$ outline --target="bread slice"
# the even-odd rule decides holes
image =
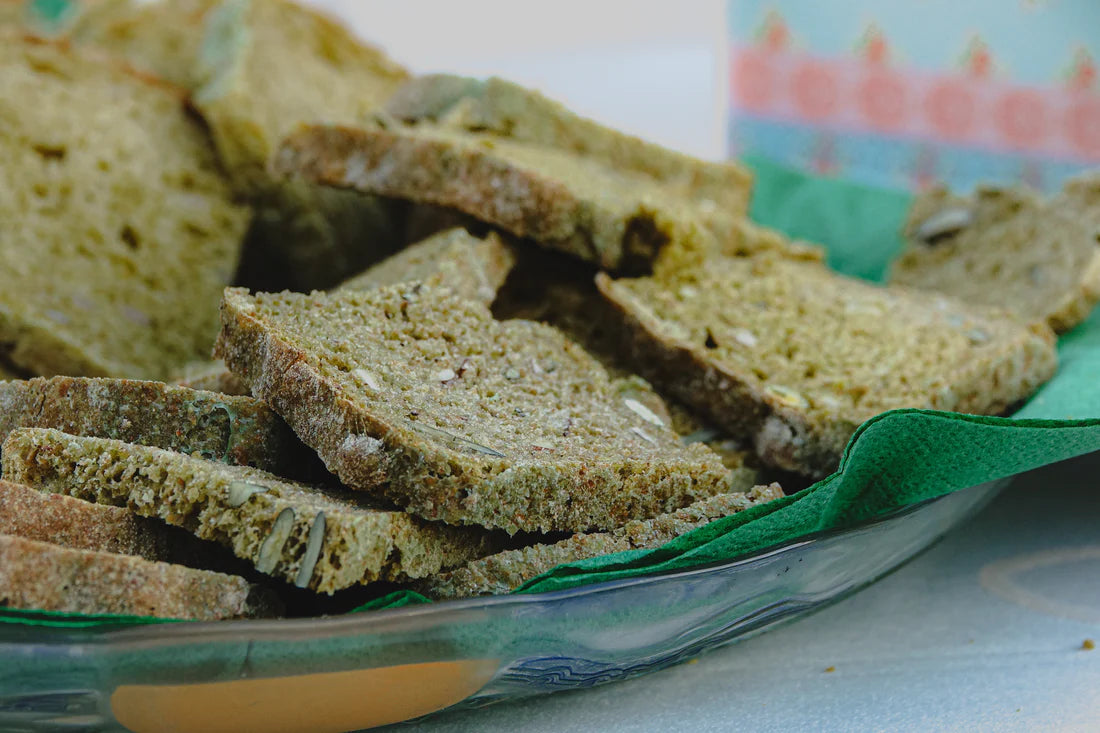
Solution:
[[[1013,310],[1026,320],[1046,321],[1056,332],[1065,332],[1084,320],[1100,300],[1100,213],[1100,174],[1068,183],[1065,190],[1046,201],[1030,190],[986,187],[963,199],[940,188],[919,196],[914,203],[905,229],[909,245],[892,266],[890,281],[899,285],[938,291],[972,303],[1002,307]]]
[[[40,610],[79,614],[103,614],[198,620],[212,620],[272,616],[281,612],[281,605],[274,595],[240,577],[161,562],[152,562],[138,557],[64,547],[26,538],[0,534],[0,606],[17,609]]]
[[[515,262],[515,253],[496,233],[490,233],[484,238],[477,238],[461,227],[445,231],[412,245],[342,284],[338,290],[368,290],[379,286],[418,281],[432,287],[448,288],[458,296],[491,304]]]
[[[230,202],[230,192],[202,127],[187,114],[179,91],[141,79],[91,53],[69,46],[5,36],[0,44],[0,104],[5,120],[0,138],[0,191],[0,271],[7,274],[6,286],[0,290],[0,340],[8,350],[7,359],[32,373],[161,378],[182,364],[208,354],[216,328],[216,298],[233,274],[249,213]]]
[[[618,526],[629,519],[650,517],[727,490],[726,473],[718,459],[701,445],[685,447],[662,420],[633,410],[614,391],[607,373],[591,356],[547,326],[525,321],[496,322],[484,305],[415,283],[358,292],[250,295],[239,289],[227,289],[223,304],[223,330],[215,352],[269,404],[348,486],[382,495],[426,519],[519,531],[577,531]]]
[[[6,481],[0,481],[0,534],[51,543],[69,548],[138,556],[151,561],[170,559],[169,536],[162,524],[136,515],[122,507],[101,505],[62,495],[49,493]]]
[[[887,289],[832,273],[822,264],[769,255],[720,258],[658,278],[613,280],[602,273],[596,279],[601,292],[618,310],[628,356],[642,374],[737,438],[751,440],[760,459],[773,466],[818,477],[832,472],[851,434],[866,419],[893,408],[925,408],[995,415],[1024,400],[1057,369],[1053,335],[1044,323],[1026,327],[1006,312],[973,306],[939,295],[894,288]]]
[[[630,171],[644,178],[658,181],[676,198],[696,202],[702,211],[723,212],[728,216],[747,215],[753,176],[747,169],[735,163],[704,161],[637,138],[583,117],[532,89],[495,77],[486,80],[443,74],[431,74],[412,79],[400,87],[387,102],[385,112],[404,122],[415,124],[428,122],[452,129],[486,133],[510,140],[565,151],[621,171]]]
[[[236,556],[252,562],[258,571],[325,594],[372,581],[423,577],[500,549],[500,539],[478,530],[429,524],[398,510],[377,508],[363,503],[364,497],[290,482],[256,469],[226,465],[155,448],[106,439],[74,436],[54,430],[30,428],[13,431],[3,446],[3,475],[10,480],[96,502],[126,506],[142,516],[156,517],[231,549]]]
[[[240,396],[251,396],[247,386],[238,378],[226,369],[224,362],[217,360],[201,360],[186,364],[174,376],[169,379],[169,383],[197,390],[209,391],[227,395]]]
[[[719,519],[783,496],[783,491],[777,483],[766,486],[756,486],[747,492],[720,495],[699,501],[677,511],[648,520],[634,520],[619,528],[607,533],[579,534],[552,544],[537,544],[514,550],[509,550],[469,562],[465,566],[417,583],[417,590],[434,599],[447,599],[471,596],[504,594],[514,590],[533,578],[561,564],[619,552],[656,548],[685,533]]]
[[[223,462],[300,475],[310,456],[279,416],[261,402],[248,397],[232,396],[155,382],[109,379],[57,377],[18,381],[0,382],[0,442],[12,430],[23,427],[53,428],[73,434],[111,438],[164,448]]]

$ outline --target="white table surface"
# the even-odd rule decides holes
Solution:
[[[416,725],[416,730],[431,733],[458,731],[754,731],[831,730],[842,731],[1100,731],[1100,650],[1083,650],[1087,637],[1100,641],[1100,453],[1020,476],[975,519],[887,578],[816,614],[647,677],[576,692],[566,692],[468,711],[445,713]]]

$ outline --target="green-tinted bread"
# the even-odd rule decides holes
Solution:
[[[5,607],[79,614],[102,614],[180,619],[205,620],[274,616],[281,612],[281,604],[274,595],[240,577],[161,562],[152,562],[139,557],[64,547],[54,544],[0,533],[0,597]]]

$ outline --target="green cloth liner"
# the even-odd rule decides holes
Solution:
[[[847,528],[925,500],[1100,449],[1100,309],[1088,321],[1060,339],[1058,375],[1011,418],[982,417],[915,409],[889,411],[863,423],[849,442],[836,473],[798,493],[714,522],[652,550],[637,550],[561,565],[526,583],[517,593],[555,591],[593,583],[672,571],[735,559],[821,531]],[[843,273],[879,281],[901,245],[897,232],[910,200],[909,194],[878,190],[833,180],[813,178],[755,157],[745,160],[758,174],[751,213],[753,220],[827,246],[829,264]],[[0,622],[77,627],[153,622],[157,619],[81,616],[35,612],[2,611]],[[357,612],[429,602],[415,592],[399,591],[365,604]]]

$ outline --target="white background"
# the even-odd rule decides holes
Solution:
[[[724,6],[723,0],[557,0],[537,3],[512,0],[315,0],[313,4],[327,9],[349,21],[362,37],[386,50],[395,59],[416,72],[443,71],[477,76],[498,75],[539,89],[586,115],[674,148],[703,157],[718,158],[725,156],[724,111],[726,85]]]

